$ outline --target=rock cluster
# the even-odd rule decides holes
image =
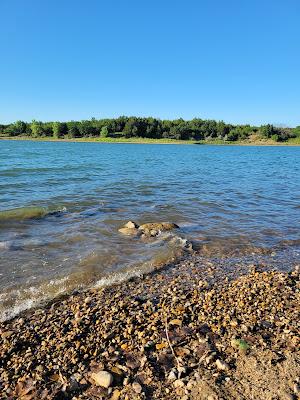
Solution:
[[[13,320],[0,324],[0,399],[104,399],[123,400],[156,399],[207,400],[289,398],[299,399],[300,371],[300,309],[300,292],[299,269],[289,273],[252,268],[250,272],[237,276],[228,272],[224,278],[224,269],[209,261],[205,262],[195,255],[140,278],[134,278],[124,283],[103,289],[79,293],[57,300],[43,309],[32,310]]]
[[[158,236],[161,232],[170,231],[179,228],[179,226],[173,223],[165,222],[149,223],[143,224],[139,226],[139,225],[132,221],[128,221],[124,226],[119,229],[119,232],[125,235],[133,236],[152,237]]]

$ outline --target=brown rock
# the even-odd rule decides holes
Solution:
[[[173,223],[166,222],[162,222],[160,223],[147,223],[140,226],[139,229],[145,232],[151,232],[152,230],[157,231],[167,231],[179,228],[179,226]]]
[[[142,393],[142,386],[137,382],[133,382],[132,385],[132,387],[135,392],[135,393],[139,394]]]

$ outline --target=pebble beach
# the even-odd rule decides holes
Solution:
[[[274,269],[262,263],[244,265],[235,263],[224,272],[224,265],[230,265],[226,259],[221,262],[201,257],[197,252],[183,257],[150,273],[113,286],[74,293],[56,300],[42,308],[28,311],[0,325],[0,387],[1,399],[128,399],[151,399],[212,400],[242,399],[291,400],[300,399],[300,306],[299,266],[295,265],[288,271]]]

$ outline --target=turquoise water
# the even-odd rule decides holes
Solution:
[[[11,141],[0,141],[0,315],[2,319],[66,291],[89,286],[98,286],[121,279],[131,274],[151,269],[156,263],[169,259],[181,249],[185,239],[192,240],[202,253],[210,256],[234,253],[245,254],[299,244],[300,200],[300,147],[280,147],[123,144]],[[118,233],[118,228],[130,219],[139,222],[168,221],[177,223],[181,228],[179,232],[150,241],[125,237]]]

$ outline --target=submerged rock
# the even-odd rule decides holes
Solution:
[[[167,231],[180,228],[179,227],[179,226],[173,223],[167,222],[163,222],[159,223],[150,223],[142,224],[139,228],[140,231],[141,229],[144,233],[148,232],[151,232],[152,230],[159,231]]]
[[[147,223],[140,226],[134,222],[132,221],[128,221],[123,227],[118,230],[121,233],[125,235],[132,236],[143,235],[143,237],[156,237],[162,232],[168,231],[179,228],[179,226],[173,223],[167,222]]]
[[[132,236],[137,236],[141,234],[141,233],[138,229],[134,228],[123,227],[118,230],[119,232],[125,235]]]
[[[137,224],[133,221],[128,221],[124,226],[124,228],[128,228],[132,229],[135,228],[139,228],[139,225]]]

